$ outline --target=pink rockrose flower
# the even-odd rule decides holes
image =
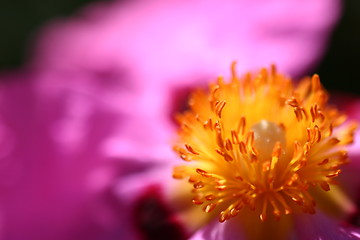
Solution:
[[[171,177],[172,167],[178,162],[178,157],[172,150],[171,140],[174,136],[177,128],[173,118],[174,113],[179,111],[188,90],[196,86],[203,86],[220,73],[227,73],[229,62],[238,59],[238,72],[253,71],[275,62],[280,70],[296,77],[307,71],[317,63],[325,50],[328,37],[332,28],[339,16],[340,4],[339,0],[299,1],[243,1],[227,0],[157,1],[125,1],[92,4],[77,15],[68,19],[54,21],[42,30],[27,65],[17,73],[1,74],[2,83],[0,90],[0,129],[2,190],[0,200],[0,238],[9,240],[36,239],[153,239],[185,239],[191,231],[193,238],[208,234],[219,239],[244,233],[240,231],[225,231],[216,227],[224,228],[229,223],[221,224],[215,221],[203,226],[204,215],[194,215],[198,220],[196,224],[184,224],[188,216],[181,209],[189,210],[187,202],[179,201],[179,196],[186,196],[179,191],[177,195],[172,192],[174,181]],[[338,224],[325,218],[330,227]]]

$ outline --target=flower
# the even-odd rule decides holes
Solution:
[[[281,70],[295,76],[307,70],[318,61],[324,50],[327,37],[339,15],[338,0],[303,1],[272,1],[265,3],[229,0],[223,1],[158,1],[117,2],[92,4],[76,16],[68,19],[55,21],[43,29],[27,65],[16,73],[2,75],[0,111],[1,115],[1,173],[2,178],[0,236],[5,239],[136,239],[139,234],[156,237],[158,233],[181,237],[186,230],[179,226],[180,219],[173,218],[170,196],[163,196],[172,188],[170,169],[176,159],[169,146],[168,139],[176,130],[171,118],[174,106],[174,96],[185,88],[206,83],[207,79],[227,69],[228,62],[239,59],[239,71],[252,70],[270,62],[276,62]]]
[[[233,218],[239,226],[243,225],[243,232],[247,239],[281,238],[288,239],[291,219],[287,216],[303,213],[316,214],[315,206],[320,209],[344,210],[347,214],[355,212],[355,207],[338,188],[335,180],[341,172],[340,167],[348,162],[346,146],[353,142],[355,127],[354,123],[343,124],[346,118],[334,108],[327,105],[328,94],[323,90],[317,75],[303,80],[294,88],[291,80],[277,73],[274,68],[269,72],[265,69],[255,76],[247,75],[239,80],[233,64],[232,78],[228,84],[221,76],[216,84],[211,84],[209,95],[201,90],[195,92],[189,102],[191,109],[178,117],[181,125],[179,142],[175,148],[181,158],[189,163],[175,167],[173,174],[174,179],[187,179],[192,186],[192,203],[203,206],[203,210],[211,219],[216,215],[221,223]],[[191,224],[192,218],[185,223]]]
[[[179,165],[172,158],[168,160],[168,165],[122,178],[116,186],[116,191],[126,206],[134,206],[142,211],[135,211],[136,227],[146,236],[151,238],[155,232],[162,237],[184,239],[184,235],[193,239],[250,239],[262,239],[270,236],[288,239],[359,239],[360,230],[348,222],[350,215],[357,212],[353,200],[360,196],[354,194],[360,185],[356,174],[359,167],[356,149],[350,152],[354,162],[340,174],[339,169],[346,161],[347,157],[344,150],[353,138],[354,125],[349,122],[341,123],[346,119],[332,105],[327,105],[327,94],[321,86],[317,75],[302,81],[296,89],[289,79],[274,72],[270,74],[263,70],[255,83],[247,76],[243,93],[250,93],[242,103],[243,108],[239,108],[231,104],[239,104],[238,88],[243,89],[235,77],[229,84],[220,78],[219,83],[210,85],[210,93],[216,95],[209,98],[203,90],[196,91],[190,101],[191,110],[180,115],[179,119],[184,123],[180,131],[180,140],[175,148],[181,158],[185,161],[184,166],[176,167],[173,174],[174,178],[187,178],[191,183],[170,180],[171,165]],[[259,138],[255,140],[255,132],[260,133],[265,139],[260,138],[260,142],[270,140],[275,146],[275,160],[281,147],[281,156],[289,156],[295,165],[289,168],[298,172],[290,177],[285,184],[293,184],[293,192],[298,198],[292,196],[281,202],[282,197],[270,194],[276,201],[261,202],[261,194],[255,205],[255,197],[244,182],[243,175],[236,179],[235,172],[241,172],[247,176],[247,168],[237,168],[233,155],[226,156],[231,143],[236,152],[241,155],[240,145],[248,151],[250,165],[257,166],[259,171],[253,170],[253,179],[258,185],[271,184],[273,180],[267,183],[258,182],[258,178],[269,173],[272,165],[262,158],[250,158],[254,154],[261,155],[256,147],[264,150],[263,144],[257,145]],[[254,146],[238,143],[238,148],[230,141],[226,141],[225,135],[234,136],[224,123],[239,126],[254,126]],[[275,119],[283,117],[289,131],[285,133],[283,129],[270,121],[260,121],[266,114]],[[301,148],[300,155],[314,158],[304,163],[304,158],[294,160],[293,155],[297,145],[296,140],[307,148]],[[351,109],[356,109],[357,101],[353,99],[347,105],[351,119],[359,120]],[[294,145],[286,144],[290,149],[284,149],[276,140],[282,141],[290,135]],[[244,110],[250,119],[234,121],[232,117]],[[234,186],[227,192],[227,178],[234,178],[229,182],[240,182],[238,187]],[[260,217],[263,212],[263,206],[267,206],[267,220],[261,221]],[[238,199],[242,209],[230,209]],[[273,149],[265,148],[265,155],[272,156]],[[217,126],[221,126],[223,136],[218,137]],[[239,193],[244,186],[242,199],[231,190]],[[252,134],[245,135],[245,131],[242,139],[252,138]],[[260,90],[258,97],[254,97],[254,89]],[[266,82],[263,76],[269,76],[273,81]],[[160,219],[157,210],[166,212]],[[228,218],[227,211],[238,216]],[[341,188],[335,184],[334,178],[339,180]],[[172,233],[164,233],[164,229],[173,229]],[[203,116],[208,115],[215,118],[211,121]],[[228,193],[228,199],[222,199],[224,192]],[[257,100],[267,99],[257,106]],[[215,158],[215,163],[211,161],[207,154]],[[329,154],[329,160],[319,159]],[[278,174],[277,168],[275,163],[273,172]],[[273,206],[277,206],[280,211],[274,211]],[[213,194],[204,194],[212,189]],[[271,111],[275,105],[278,111]],[[221,140],[225,140],[221,150]],[[296,98],[291,97],[294,90]],[[218,125],[214,119],[219,119],[221,115]],[[214,207],[215,200],[220,202]],[[226,103],[222,102],[221,98],[226,99]],[[337,123],[331,127],[333,120]],[[281,101],[286,104],[275,104]],[[274,133],[269,136],[268,130]],[[346,193],[350,193],[351,201]],[[195,204],[203,204],[202,208]],[[340,141],[334,141],[337,136]],[[249,229],[256,231],[248,233]],[[255,210],[248,210],[256,206]],[[296,111],[300,109],[301,115]]]

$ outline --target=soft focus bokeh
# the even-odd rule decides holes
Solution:
[[[27,57],[29,51],[28,46],[33,40],[35,32],[41,28],[47,21],[59,18],[69,16],[74,13],[83,6],[96,0],[59,0],[49,1],[41,0],[33,1],[20,0],[16,1],[0,1],[0,29],[1,33],[0,44],[0,69],[4,69],[13,68],[22,65]],[[308,73],[318,72],[322,77],[322,81],[328,89],[359,94],[360,90],[357,85],[357,81],[360,77],[357,67],[358,57],[360,54],[360,49],[359,45],[360,39],[360,30],[358,26],[360,23],[360,2],[356,0],[343,0],[343,13],[341,19],[335,28],[333,36],[331,37],[330,44],[325,56],[315,70]],[[341,79],[342,84],[338,84],[338,79]],[[101,2],[108,2],[105,0]]]
[[[139,210],[137,222],[154,239],[158,239],[155,225],[140,224],[152,222],[138,209],[128,212],[132,205],[148,193],[139,191],[128,197],[127,191],[139,189],[149,181],[160,182],[163,175],[171,177],[170,171],[151,175],[148,171],[173,164],[174,155],[169,141],[176,131],[173,113],[183,110],[190,88],[204,85],[219,74],[229,74],[230,63],[237,59],[239,72],[253,71],[275,62],[280,70],[296,78],[318,72],[326,88],[335,93],[334,102],[360,120],[356,109],[360,104],[354,101],[360,92],[356,84],[360,77],[356,64],[360,53],[359,4],[357,0],[342,1],[338,0],[249,1],[228,0],[224,1],[209,0],[185,1],[178,0],[58,1],[24,1],[0,1],[0,238],[5,240],[42,239],[62,240],[83,239],[135,239],[132,214]],[[153,209],[149,216],[162,219],[171,214],[149,196],[143,205],[149,204],[145,212]],[[354,182],[355,189],[350,186],[346,191],[356,199],[359,180],[343,180]],[[170,229],[175,233],[179,230],[165,224],[162,229]],[[355,146],[351,154],[356,157],[360,153]],[[359,216],[350,221],[359,224]],[[356,172],[359,168],[349,168],[349,172]],[[142,179],[135,183],[132,178]]]

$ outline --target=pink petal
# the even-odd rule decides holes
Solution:
[[[224,223],[218,223],[220,222],[216,219],[209,224],[196,232],[190,239],[191,240],[239,240],[246,239],[241,229],[241,225],[238,223],[240,222],[235,220],[237,219],[232,219],[227,221]]]
[[[59,88],[51,94],[42,94],[32,80],[34,75],[29,73],[5,76],[9,81],[2,84],[0,95],[1,99],[0,106],[1,117],[0,132],[0,143],[4,148],[0,153],[1,165],[0,169],[2,190],[0,194],[1,212],[1,224],[0,239],[77,239],[81,238],[90,239],[101,239],[105,236],[109,239],[117,239],[122,235],[120,226],[121,212],[117,211],[118,206],[107,193],[110,184],[115,178],[147,167],[127,164],[125,169],[121,166],[126,163],[120,161],[102,151],[101,147],[108,136],[113,133],[113,121],[118,119],[100,107],[99,100],[95,97],[80,93],[74,89],[65,89]]]
[[[293,75],[297,75],[310,67],[319,60],[320,55],[324,52],[328,35],[332,26],[340,16],[340,1],[336,0],[300,1],[301,0],[283,1],[276,0],[268,1],[237,1],[233,0],[219,1],[214,0],[178,1],[152,1],[128,3],[118,2],[93,4],[71,20],[55,22],[44,30],[37,47],[35,62],[38,67],[53,68],[63,71],[86,71],[99,72],[113,69],[122,70],[129,76],[124,82],[132,82],[139,87],[156,90],[160,85],[165,84],[173,86],[191,83],[194,79],[207,78],[227,73],[231,62],[237,59],[240,72],[257,69],[276,62],[281,70]]]
[[[360,228],[345,225],[341,226],[338,222],[326,216],[322,213],[318,211],[315,215],[311,215],[305,214],[297,215],[295,223],[296,230],[295,239],[303,240],[314,239],[328,239],[341,240],[360,239]]]

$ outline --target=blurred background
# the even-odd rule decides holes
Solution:
[[[9,68],[14,68],[21,65],[24,62],[27,49],[30,42],[36,31],[48,21],[58,17],[64,17],[69,16],[76,12],[81,7],[92,1],[86,0],[53,0],[49,1],[41,0],[30,1],[24,0],[2,0],[0,3],[0,29],[1,33],[0,42],[0,69]]]
[[[1,33],[0,42],[0,69],[12,69],[21,66],[25,60],[28,47],[31,42],[36,31],[42,27],[45,23],[54,18],[70,16],[83,6],[95,0],[37,0],[33,1],[21,0],[2,0],[0,3],[0,29]],[[360,1],[356,0],[345,0],[344,5],[343,16],[337,26],[330,41],[330,45],[322,61],[315,71],[320,74],[323,83],[328,90],[344,91],[348,93],[360,94],[360,88],[356,87],[360,77],[359,67],[360,45],[360,30],[359,26],[360,20]]]

